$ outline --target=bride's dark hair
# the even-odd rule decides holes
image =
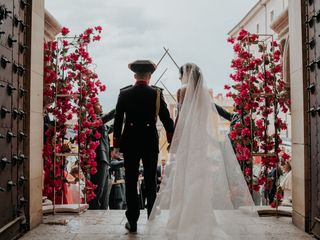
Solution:
[[[185,70],[187,74],[191,72],[189,71],[192,71],[193,77],[193,78],[196,82],[197,83],[200,77],[200,69],[196,64],[190,63],[186,63],[185,65],[181,66],[179,70],[181,77],[183,76]]]

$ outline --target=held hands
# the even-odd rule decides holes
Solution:
[[[114,149],[111,153],[111,159],[120,159],[121,157],[121,153],[120,155],[119,149]]]

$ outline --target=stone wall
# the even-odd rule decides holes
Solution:
[[[29,206],[30,228],[33,228],[42,222],[42,184],[43,162],[42,158],[43,134],[43,108],[42,104],[43,98],[43,51],[44,27],[44,0],[37,0],[32,2],[32,9],[31,50],[31,59],[30,66],[31,64],[30,79],[30,93],[29,111],[28,115],[30,116],[29,129],[29,135],[30,142],[28,151],[30,155],[29,176]]]
[[[290,57],[291,100],[292,104],[291,110],[292,116],[292,164],[293,188],[292,192],[293,204],[293,223],[301,229],[307,230],[308,214],[308,188],[309,176],[308,172],[307,139],[306,125],[307,121],[305,113],[306,105],[306,97],[304,89],[306,89],[304,65],[304,42],[303,38],[302,25],[304,22],[302,15],[304,11],[301,0],[290,0],[289,5],[289,13]]]

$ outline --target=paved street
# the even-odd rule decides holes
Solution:
[[[88,211],[80,215],[64,215],[62,214],[45,216],[41,225],[35,229],[29,232],[20,239],[23,240],[76,240],[81,239],[86,240],[119,240],[142,239],[159,240],[164,240],[158,236],[147,236],[143,234],[143,232],[146,220],[146,212],[141,212],[137,234],[128,234],[124,226],[126,220],[124,217],[124,211],[116,210],[109,210],[107,211],[97,210],[95,211]],[[289,240],[302,240],[313,239],[311,236],[301,231],[291,224],[291,218],[285,217],[276,218],[274,217],[262,217],[264,218],[259,218],[257,223],[244,225],[246,230],[241,234],[241,239],[252,240],[256,240],[261,239],[258,229],[261,227],[267,232],[267,239],[274,240],[278,239]]]

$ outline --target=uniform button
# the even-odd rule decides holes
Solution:
[[[133,126],[133,123],[130,123],[130,126]]]
[[[151,125],[147,124],[147,128],[148,127]]]

